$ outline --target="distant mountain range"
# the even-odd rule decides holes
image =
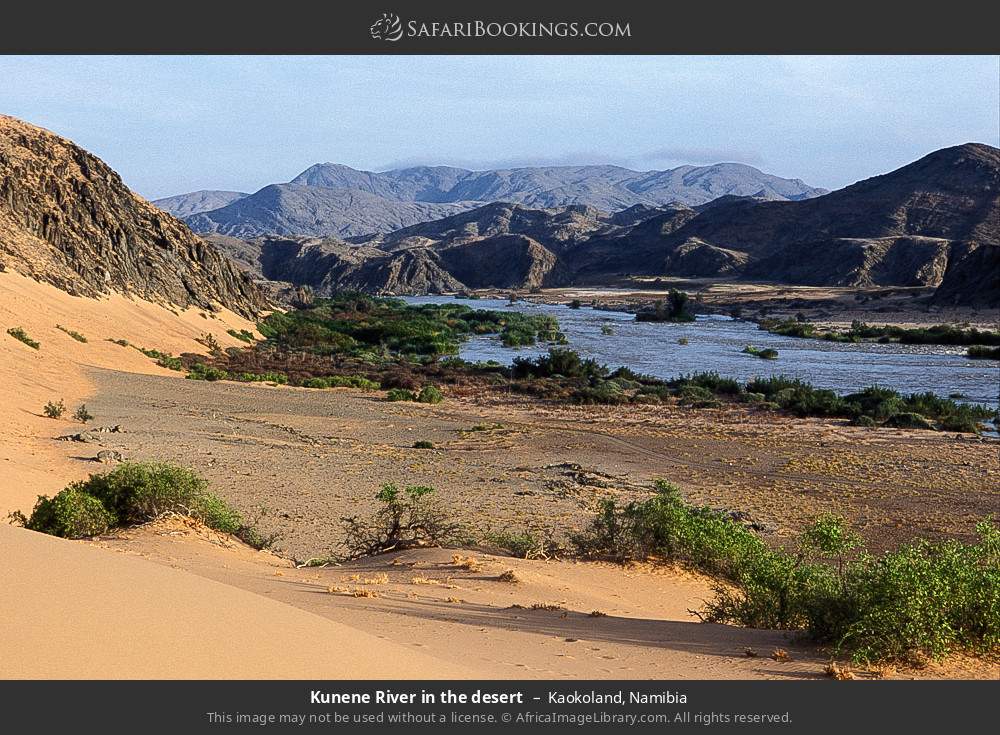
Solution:
[[[443,292],[482,287],[516,288],[565,285],[606,284],[628,275],[711,277],[721,276],[811,285],[936,287],[941,302],[1000,304],[1000,150],[980,143],[941,149],[905,167],[822,196],[794,201],[777,201],[755,197],[724,196],[696,206],[636,204],[612,214],[591,206],[577,205],[541,209],[515,203],[497,202],[392,232],[351,238],[264,237],[249,243],[213,237],[228,252],[237,242],[241,259],[263,278],[311,286],[322,294],[346,288],[395,294]]]
[[[266,235],[346,237],[388,232],[423,221],[443,217],[499,200],[535,208],[548,208],[582,204],[610,212],[637,205],[660,206],[671,204],[699,205],[727,195],[797,201],[826,193],[797,179],[782,179],[742,164],[724,163],[701,167],[687,166],[661,171],[639,172],[616,166],[534,167],[480,171],[449,167],[416,167],[376,173],[331,163],[313,165],[288,183],[272,184],[248,196],[235,192],[202,191],[156,200],[154,204],[183,219],[196,231],[248,238]]]

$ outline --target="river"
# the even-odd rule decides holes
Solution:
[[[864,343],[853,344],[780,336],[759,329],[755,323],[720,316],[699,316],[695,322],[682,324],[637,322],[631,313],[525,302],[510,304],[505,300],[426,296],[405,298],[409,304],[460,303],[475,308],[550,314],[557,318],[571,348],[613,368],[624,364],[635,371],[666,379],[688,373],[712,370],[745,381],[755,376],[786,375],[844,394],[873,384],[890,387],[904,393],[929,391],[944,396],[959,394],[967,401],[996,406],[1000,387],[1000,360],[971,360],[964,356],[965,347],[955,346]],[[472,361],[494,360],[507,365],[517,356],[532,356],[546,352],[548,345],[513,349],[504,347],[496,337],[475,336],[462,345],[460,357]],[[779,350],[777,360],[765,360],[740,352],[747,344]]]

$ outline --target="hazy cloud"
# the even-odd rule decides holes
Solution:
[[[422,157],[412,157],[395,159],[378,167],[377,170],[381,171],[419,166],[443,165],[474,170],[485,170],[527,167],[600,165],[618,165],[628,167],[631,159],[624,159],[603,153],[582,151],[548,156],[533,156],[529,155],[505,158],[489,159],[467,159],[446,157],[432,161]]]
[[[637,160],[649,162],[670,162],[675,165],[690,164],[704,165],[727,162],[741,163],[754,166],[761,166],[765,164],[765,159],[759,152],[732,148],[667,147],[652,150],[640,155]]]

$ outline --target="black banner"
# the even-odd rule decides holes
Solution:
[[[538,732],[623,732],[661,732],[666,731],[856,733],[879,732],[987,732],[994,717],[998,682],[721,682],[687,681],[631,682],[585,681],[571,682],[519,681],[211,682],[21,682],[0,683],[5,731],[15,733],[93,730],[106,734],[168,732],[174,733],[309,732],[340,730],[351,732]]]
[[[1000,49],[996,6],[983,3],[955,0],[944,6],[922,3],[804,3],[800,0],[742,3],[609,2],[605,3],[512,1],[499,4],[430,0],[424,2],[342,3],[287,0],[283,3],[223,0],[195,2],[181,0],[156,6],[119,3],[75,3],[54,12],[46,3],[7,4],[0,25],[0,53],[465,54],[519,54],[962,53],[997,53]]]

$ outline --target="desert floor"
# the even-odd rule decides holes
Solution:
[[[98,425],[121,425],[122,433],[98,434],[94,443],[63,442],[60,449],[80,466],[88,466],[99,449],[117,449],[129,460],[167,460],[192,466],[211,480],[214,489],[251,517],[263,506],[262,528],[282,534],[279,546],[296,560],[329,555],[342,540],[342,516],[368,513],[374,506],[373,496],[383,483],[433,486],[446,509],[479,537],[489,532],[528,530],[560,540],[585,526],[599,499],[611,495],[627,500],[646,496],[657,477],[677,483],[690,501],[747,512],[779,541],[792,538],[808,521],[825,510],[845,514],[875,548],[893,546],[911,537],[971,536],[976,522],[1000,507],[996,441],[969,435],[849,427],[844,421],[798,420],[739,407],[704,410],[664,406],[588,407],[546,405],[513,397],[453,397],[436,406],[385,401],[380,392],[364,393],[348,389],[321,390],[185,380],[90,368],[86,374],[97,390],[89,405]],[[51,436],[78,430],[52,421]],[[417,440],[433,441],[435,449],[413,449]]]

